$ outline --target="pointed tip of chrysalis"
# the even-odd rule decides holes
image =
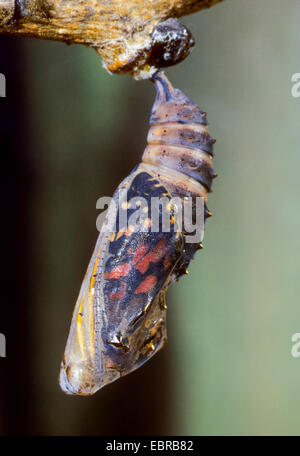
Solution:
[[[156,71],[150,79],[155,85],[157,93],[150,117],[150,125],[158,123],[175,122],[182,124],[194,124],[207,125],[206,113],[203,112],[198,105],[197,105],[185,95],[181,90],[174,88],[164,73],[160,71]]]
[[[163,103],[161,102],[166,102],[170,100],[174,91],[174,89],[172,85],[165,74],[164,73],[160,71],[156,71],[151,77],[151,81],[155,84],[157,92],[157,97],[156,102]]]

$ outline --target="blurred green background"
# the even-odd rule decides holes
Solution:
[[[12,284],[3,303],[0,329],[7,337],[7,359],[0,359],[2,378],[0,420],[1,434],[80,435],[84,434],[247,435],[300,435],[300,360],[291,356],[291,335],[300,331],[299,275],[300,219],[299,205],[300,191],[300,100],[291,96],[291,75],[300,71],[300,5],[298,0],[228,0],[208,10],[183,18],[196,40],[196,46],[187,60],[166,72],[173,84],[208,112],[211,134],[216,138],[214,166],[219,175],[209,199],[209,207],[215,216],[207,221],[203,251],[199,252],[189,268],[189,275],[172,286],[168,293],[168,346],[142,368],[88,398],[65,396],[58,387],[57,375],[77,294],[96,240],[96,201],[100,196],[109,195],[139,161],[145,145],[150,110],[154,97],[154,89],[149,81],[137,82],[127,76],[111,76],[103,68],[95,51],[83,47],[24,39],[0,38],[1,50],[14,47],[17,57],[11,57],[10,72],[17,72],[13,95],[8,89],[6,104],[14,100],[14,116],[21,110],[22,138],[17,127],[13,136],[19,136],[17,159],[23,154],[17,172],[13,164],[3,170],[7,180],[18,192],[11,218],[4,219],[8,237],[13,223],[16,235],[15,256],[10,260],[9,275],[16,275],[20,291],[14,302]],[[26,263],[19,262],[19,246],[25,249]],[[0,73],[6,61],[2,52]],[[3,199],[10,194],[4,188]]]

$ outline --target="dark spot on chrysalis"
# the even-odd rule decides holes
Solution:
[[[190,31],[182,24],[178,20],[173,18],[170,18],[158,24],[152,34],[151,54],[148,62],[158,68],[162,67],[166,67],[177,64],[188,56],[195,43],[195,41]]]

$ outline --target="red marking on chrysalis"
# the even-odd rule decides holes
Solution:
[[[138,287],[135,291],[134,294],[145,293],[149,291],[153,288],[156,283],[158,279],[157,277],[153,275],[149,275],[149,276],[144,279],[144,280]]]
[[[135,264],[146,254],[149,249],[150,248],[146,245],[141,245],[139,246],[138,246],[133,258],[133,264]]]
[[[144,274],[147,270],[149,266],[150,262],[156,263],[157,262],[161,260],[164,256],[167,249],[166,246],[166,240],[162,239],[144,258],[140,260],[136,267],[140,272]]]
[[[118,279],[119,277],[123,277],[128,275],[130,271],[131,267],[132,266],[128,263],[124,263],[115,267],[112,271],[104,273],[104,279]]]

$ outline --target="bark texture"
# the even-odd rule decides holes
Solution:
[[[158,24],[168,18],[176,18],[215,5],[223,0],[0,0],[0,34],[15,35],[62,41],[69,43],[80,43],[95,48],[102,58],[105,66],[110,72],[122,72],[133,73],[142,77],[150,69],[148,60],[150,53],[152,32]]]

